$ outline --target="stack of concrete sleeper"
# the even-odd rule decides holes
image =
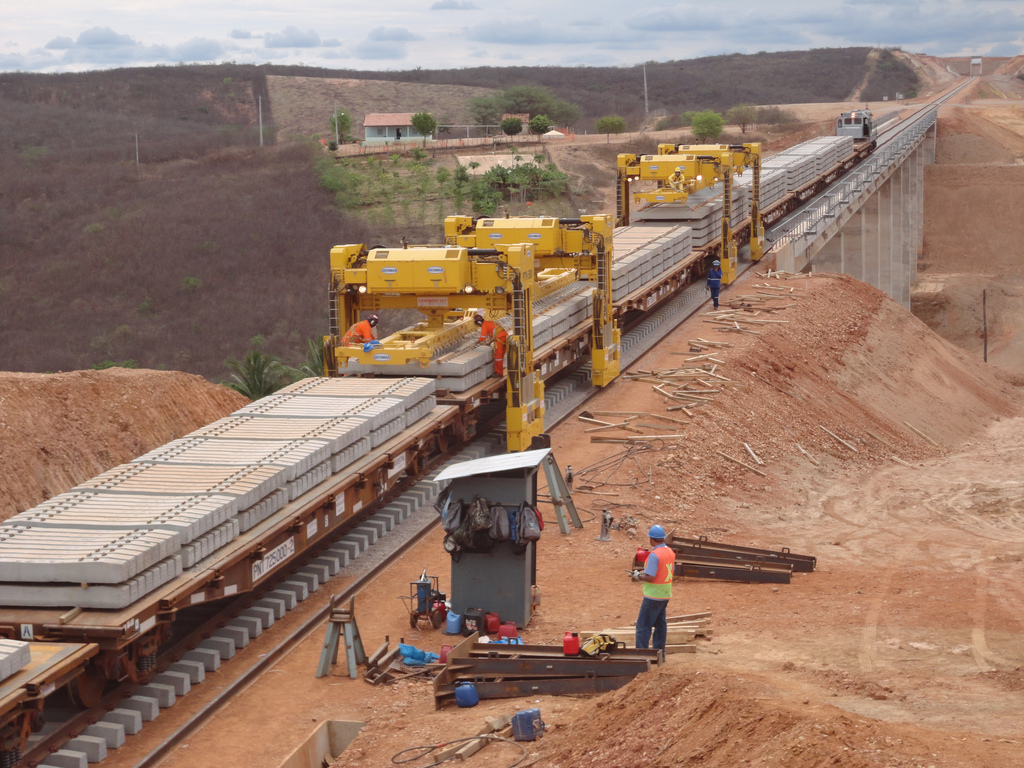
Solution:
[[[250,405],[225,418],[104,473],[0,524],[0,605],[46,607],[123,608],[204,560],[305,492],[318,485],[432,410],[436,404],[432,379],[307,379]]]

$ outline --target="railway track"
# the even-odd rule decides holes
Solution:
[[[461,421],[456,406],[440,407],[431,412],[431,427],[414,434],[399,434],[365,457],[367,468],[345,489],[326,496],[313,490],[298,498],[297,506],[303,510],[293,519],[281,522],[283,532],[304,529],[308,537],[315,536],[319,510],[339,497],[350,513],[341,525],[324,525],[324,531],[302,549],[300,557],[290,562],[280,582],[292,581],[298,566],[307,566],[335,546],[348,541],[359,557],[345,563],[343,575],[352,578],[336,597],[343,601],[356,594],[386,567],[430,531],[438,521],[429,504],[436,492],[430,480],[445,463],[504,452],[504,434],[497,424],[501,412],[485,404],[498,390],[491,381],[467,396],[477,398],[474,425]],[[627,325],[622,336],[622,368],[633,364],[702,305],[702,286],[698,283],[701,261],[715,254],[713,242],[654,284],[646,285],[626,298],[620,318]],[[306,600],[303,621],[290,622],[265,655],[249,661],[244,654],[228,663],[234,680],[137,764],[157,765],[174,745],[199,728],[236,693],[277,662],[324,621],[330,609],[330,598],[320,585],[337,576],[338,569],[322,563],[304,576],[306,590],[294,589],[295,598],[284,602],[287,608],[275,610],[275,620],[299,602],[299,593]],[[205,598],[207,617],[196,610],[191,622],[180,621],[172,638],[165,638],[156,652],[144,658],[146,669],[167,670],[225,628],[225,617],[238,618],[271,593],[280,592],[280,584],[262,584],[232,601],[224,590]],[[29,750],[8,765],[40,764],[49,754],[75,739],[141,688],[137,683],[121,682],[91,706],[30,742]],[[599,390],[590,384],[589,364],[562,367],[560,378],[549,383],[546,393],[547,426],[556,425]],[[402,525],[383,525],[391,532],[367,550],[371,532],[353,533],[388,509],[406,511],[392,516],[392,522],[409,517]],[[394,467],[405,469],[407,460],[416,465],[404,481]],[[217,574],[205,574],[206,584],[218,584]],[[373,507],[373,501],[382,496],[388,500],[381,508]],[[741,261],[741,276],[755,265]],[[585,328],[574,328],[569,335],[585,333]],[[190,679],[190,685],[202,680],[198,674]],[[261,529],[264,541],[275,542]]]

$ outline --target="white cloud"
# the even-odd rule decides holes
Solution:
[[[415,34],[404,28],[391,28],[379,27],[371,30],[367,36],[369,40],[376,41],[404,42],[422,40],[423,38]]]
[[[459,0],[439,0],[431,5],[431,10],[479,10],[478,6],[471,2],[466,2]]]
[[[320,37],[314,30],[303,31],[294,26],[288,26],[279,33],[267,33],[264,37],[264,43],[266,48],[314,48],[320,46]]]
[[[839,0],[833,3],[799,0],[759,6],[747,0],[654,0],[629,6],[618,0],[518,0],[514,5],[480,0],[396,0],[381,5],[345,4],[341,8],[335,0],[306,0],[298,7],[262,0],[176,0],[175,4],[119,3],[82,6],[81,0],[50,0],[45,16],[29,4],[6,3],[0,28],[0,70],[61,72],[167,62],[229,60],[244,63],[302,63],[331,67],[342,57],[360,58],[368,69],[394,67],[397,61],[408,67],[444,68],[507,64],[518,60],[538,65],[586,64],[628,66],[644,61],[667,61],[710,55],[832,47],[891,45],[939,55],[1008,55],[1024,51],[1024,4],[1019,0]]]

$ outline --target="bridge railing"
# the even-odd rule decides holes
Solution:
[[[937,108],[929,110],[873,154],[841,181],[800,213],[789,220],[783,234],[774,241],[770,250],[774,251],[789,243],[805,238],[813,238],[833,219],[840,215],[848,207],[888,169],[901,164],[914,149],[922,136],[936,122]]]

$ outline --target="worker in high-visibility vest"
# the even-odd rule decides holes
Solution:
[[[666,533],[663,526],[656,524],[650,528],[648,535],[651,547],[643,570],[634,570],[631,575],[634,581],[642,581],[644,596],[636,623],[635,645],[636,649],[646,649],[650,646],[664,651],[667,639],[667,604],[672,595],[672,583],[675,552],[665,544]]]
[[[474,322],[480,329],[480,334],[477,343],[481,344],[487,342],[494,344],[494,373],[499,377],[503,375],[505,351],[506,351],[508,333],[503,327],[493,321],[485,319],[483,313],[479,311],[474,318]]]
[[[376,340],[376,329],[378,322],[378,315],[372,312],[367,318],[352,325],[342,338],[342,346],[348,346],[357,345]]]

